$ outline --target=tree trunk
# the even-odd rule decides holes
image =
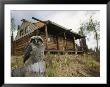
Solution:
[[[96,53],[98,50],[98,39],[97,32],[95,32],[96,34],[96,40],[97,44]]]

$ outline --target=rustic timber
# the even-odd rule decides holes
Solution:
[[[66,47],[67,44],[67,40],[66,42],[67,39],[64,31],[64,48],[66,51],[67,47],[66,49],[67,45]]]
[[[46,43],[46,49],[48,49],[48,36],[47,25],[45,23],[45,31]]]
[[[76,42],[75,44],[75,53],[76,55],[78,50],[76,44]],[[74,36],[74,40],[75,42],[75,37]]]
[[[32,23],[28,21],[23,19],[22,23],[18,30],[17,35],[13,43],[14,43],[13,46],[14,44],[14,49],[12,50],[14,50],[13,54],[16,55],[22,55],[24,51],[25,48],[30,40],[31,37],[36,35],[40,35],[43,39],[44,40],[45,52],[49,51],[52,52],[52,51],[55,52],[73,52],[71,53],[84,52],[81,50],[77,50],[77,49],[76,45],[75,40],[80,39],[85,37],[71,31],[69,30],[71,29],[66,29],[66,28],[53,22],[50,21],[46,22],[48,21],[43,21],[33,17],[32,19],[37,20],[35,23]],[[79,43],[84,43],[83,46],[81,44],[81,47],[86,47],[85,45],[86,45],[84,38],[82,42]]]
[[[57,50],[59,50],[59,45],[58,36],[56,36],[57,44]]]
[[[40,22],[45,24],[47,23],[34,17],[31,18],[38,21],[40,21]]]

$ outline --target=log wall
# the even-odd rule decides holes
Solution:
[[[19,39],[15,41],[14,42],[14,55],[19,55],[23,54],[25,48],[30,40],[31,37],[36,35],[36,32],[34,32],[30,34]]]
[[[66,40],[67,45],[66,43],[66,50],[65,48],[65,40],[63,36],[61,37],[62,36],[58,36],[56,39],[55,35],[53,38],[52,35],[48,35],[50,36],[48,38],[51,40],[49,41],[48,39],[47,48],[46,50],[61,50],[59,51],[64,50],[62,51],[67,50],[71,50],[74,49],[74,40],[72,39]],[[34,32],[30,34],[29,35],[17,40],[14,42],[14,48],[15,46],[14,50],[14,54],[16,55],[20,55],[23,54],[25,48],[30,40],[31,37],[36,35],[36,33]],[[45,33],[41,33],[40,35],[43,39],[44,41],[44,45],[46,49],[46,40]]]
[[[67,39],[67,43],[66,48],[67,50],[71,50],[74,49],[74,45],[75,47],[74,43],[72,39]]]

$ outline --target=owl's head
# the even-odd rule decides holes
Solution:
[[[32,36],[31,38],[31,42],[35,44],[36,45],[42,45],[43,43],[43,38],[42,40],[41,36]]]

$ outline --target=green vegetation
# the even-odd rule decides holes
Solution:
[[[97,44],[96,51],[98,52],[100,48],[98,40],[99,42],[100,38],[100,22],[96,20],[91,16],[88,21],[89,22],[85,22],[81,23],[80,28],[79,27],[80,31],[78,33],[84,36],[86,36],[90,34],[91,33],[93,33],[94,37],[94,39],[95,39]],[[91,39],[89,38],[85,38],[89,41]]]
[[[63,55],[57,54],[47,54],[45,57],[44,61],[46,62],[46,77],[96,77],[100,76],[100,63],[99,59],[100,59],[99,57],[92,54],[93,55],[89,54],[90,55],[86,54],[77,54],[79,55],[71,54],[72,55],[67,54]],[[23,57],[21,56],[13,56],[12,59],[12,68],[22,67],[24,65],[23,62]],[[17,62],[16,60],[17,57]]]

